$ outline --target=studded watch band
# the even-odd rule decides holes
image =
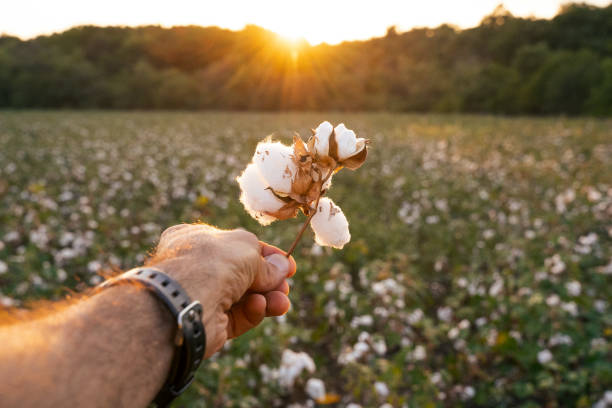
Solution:
[[[153,292],[165,305],[176,319],[177,331],[175,338],[175,351],[169,375],[165,384],[154,399],[155,403],[160,407],[165,407],[175,398],[183,392],[192,382],[196,371],[202,361],[206,346],[206,335],[202,321],[202,307],[199,301],[192,301],[184,290],[177,282],[161,271],[154,268],[144,267],[133,269],[105,282],[99,286],[102,288],[107,287],[123,282],[140,283]]]

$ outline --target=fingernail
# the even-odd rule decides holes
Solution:
[[[273,254],[265,257],[266,262],[274,266],[279,276],[285,276],[289,271],[289,260],[285,256],[278,254]]]

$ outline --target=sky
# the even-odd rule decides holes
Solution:
[[[396,25],[399,31],[406,31],[414,27],[434,27],[446,22],[464,28],[475,26],[501,2],[500,0],[429,0],[423,1],[401,0],[377,0],[373,1],[351,0],[173,0],[22,0],[13,1],[0,0],[5,3],[0,9],[0,33],[15,35],[25,39],[39,35],[62,31],[73,26],[86,24],[105,25],[144,25],[153,24],[167,26],[192,24],[206,26],[214,25],[239,31],[247,24],[255,24],[293,39],[304,38],[313,45],[323,42],[334,44],[347,40],[364,39],[384,35],[388,26]],[[502,2],[509,11],[518,16],[552,17],[566,1],[552,0],[507,0]],[[610,4],[611,0],[589,0],[588,3],[603,6]]]

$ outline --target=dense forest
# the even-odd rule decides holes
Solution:
[[[551,20],[514,17],[500,5],[475,28],[462,30],[446,25],[435,28],[420,28],[401,33],[391,26],[384,37],[332,45],[289,44],[271,32],[250,25],[239,31],[193,26],[166,28],[156,26],[132,27],[109,27],[81,26],[60,33],[24,41],[12,36],[0,36],[0,108],[210,109],[255,110],[377,110],[404,111],[481,112],[512,114],[612,114],[612,5],[603,8],[581,4],[565,5]]]

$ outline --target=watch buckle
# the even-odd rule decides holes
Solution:
[[[176,346],[182,346],[184,340],[183,327],[183,318],[197,315],[197,318],[200,318],[200,311],[201,303],[198,301],[194,301],[186,307],[178,314],[177,319],[177,324],[178,328],[176,334],[174,342]],[[190,318],[193,319],[193,317]]]

